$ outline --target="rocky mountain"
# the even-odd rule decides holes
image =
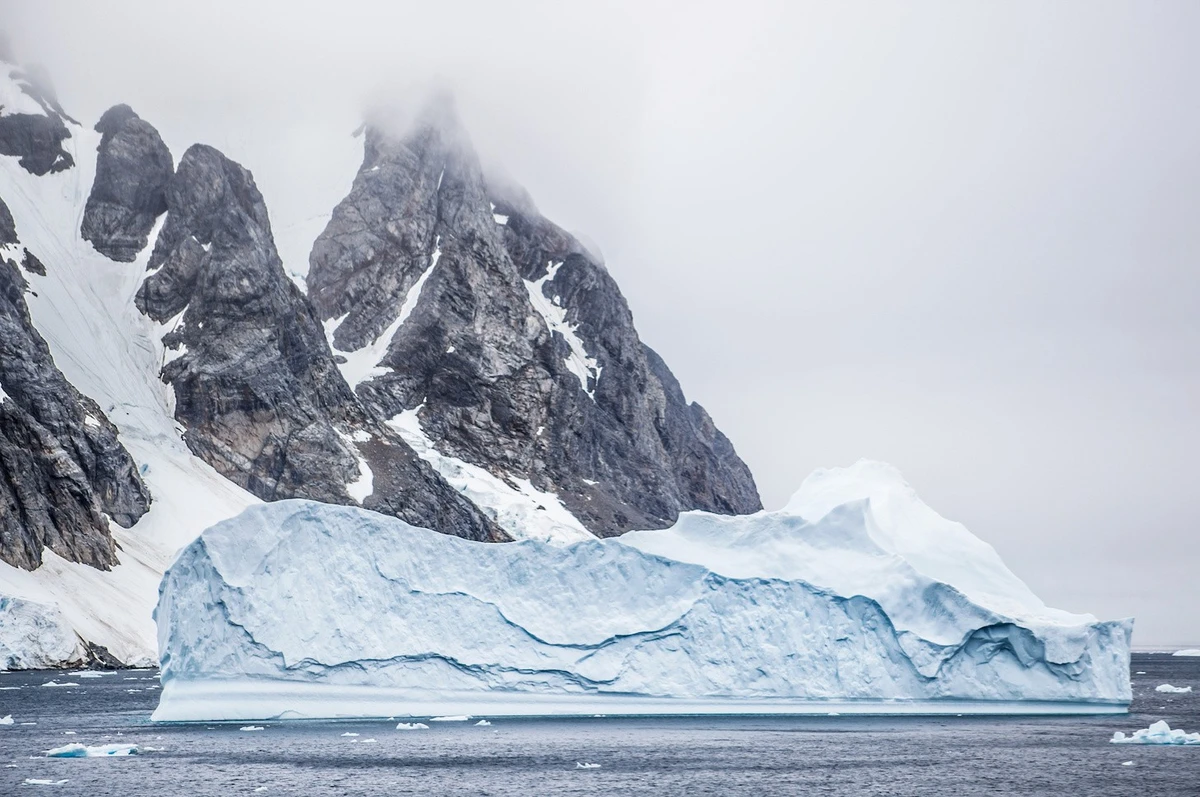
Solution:
[[[102,135],[97,154],[96,176],[86,204],[81,225],[81,237],[91,242],[99,252],[116,261],[131,262],[146,247],[149,235],[158,217],[167,210],[166,189],[175,169],[171,153],[154,127],[143,120],[127,105],[118,105],[108,110],[94,127]]]
[[[409,132],[395,137],[376,125],[365,128],[364,161],[349,195],[338,206],[313,248],[308,276],[309,296],[328,329],[348,382],[377,416],[388,420],[442,472],[452,476],[466,465],[500,478],[499,495],[481,500],[507,505],[524,483],[537,504],[561,503],[560,521],[545,523],[549,531],[567,534],[582,529],[601,536],[671,524],[683,509],[745,514],[761,508],[752,475],[701,406],[688,403],[665,362],[639,340],[628,306],[605,267],[574,238],[541,216],[525,195],[489,182],[447,102],[433,104]],[[529,524],[528,514],[511,514],[509,524]]]
[[[702,408],[688,401],[664,362],[638,339],[628,307],[604,265],[574,238],[541,216],[524,193],[488,179],[448,105],[436,102],[412,129],[398,134],[367,125],[362,168],[313,247],[306,291],[289,278],[277,250],[265,201],[248,170],[205,144],[192,145],[177,160],[156,129],[126,105],[114,106],[91,128],[65,114],[44,74],[12,65],[10,55],[0,52],[0,243],[0,666],[49,666],[97,658],[105,645],[116,662],[151,662],[157,649],[151,610],[161,574],[179,549],[206,527],[257,502],[293,498],[364,507],[443,533],[483,541],[535,538],[560,542],[670,525],[684,509],[740,514],[761,508],[751,474]]]
[[[150,497],[131,456],[118,439],[118,431],[94,401],[78,392],[55,366],[47,345],[33,324],[24,298],[29,286],[21,271],[44,275],[46,266],[21,245],[11,213],[0,198],[0,354],[0,560],[31,571],[42,564],[44,548],[66,559],[106,570],[118,562],[107,518],[126,528],[132,526],[149,508]]]
[[[211,147],[195,145],[186,151],[166,190],[167,217],[147,265],[151,271],[136,296],[137,307],[170,330],[163,342],[172,353],[161,377],[175,389],[177,419],[187,428],[184,438],[193,452],[223,475],[264,500],[299,497],[335,503],[355,503],[471,539],[508,539],[504,534],[430,470],[400,438],[364,411],[336,368],[321,328],[304,296],[285,274],[273,242],[266,208],[249,172]]]

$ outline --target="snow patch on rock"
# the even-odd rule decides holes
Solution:
[[[409,289],[394,321],[369,344],[357,350],[349,352],[338,349],[333,342],[333,334],[348,314],[324,322],[325,333],[334,354],[342,357],[345,361],[337,365],[352,390],[361,383],[390,372],[390,367],[380,365],[380,361],[384,358],[396,333],[407,320],[417,305],[424,285],[437,265],[442,253],[439,235],[435,240],[434,248],[430,256],[430,264]]]
[[[595,387],[599,380],[602,369],[597,360],[587,354],[582,340],[577,333],[577,325],[570,324],[566,319],[567,308],[562,307],[558,296],[549,299],[545,294],[545,287],[552,282],[563,262],[549,262],[546,274],[536,281],[523,280],[535,311],[542,317],[551,332],[560,334],[568,345],[570,353],[565,361],[566,366],[580,381],[582,389],[594,400]]]
[[[561,502],[556,494],[539,490],[527,479],[516,478],[502,479],[483,468],[443,454],[436,449],[433,442],[422,429],[419,418],[421,406],[398,414],[387,422],[418,455],[427,462],[455,489],[464,495],[515,539],[532,539],[550,543],[563,544],[595,538]]]

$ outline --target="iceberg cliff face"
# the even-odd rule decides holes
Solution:
[[[876,509],[882,484],[904,485],[893,470],[872,481],[860,466],[829,474],[860,485],[859,495],[809,522],[790,510],[731,518],[691,512],[670,529],[558,546],[536,541],[488,545],[442,535],[360,509],[294,501],[257,506],[208,530],[182,553],[162,581],[157,615],[164,689],[156,720],[240,719],[291,716],[568,713],[743,712],[821,710],[930,711],[998,710],[1123,711],[1130,698],[1128,671],[1130,621],[1106,622],[1045,609],[985,545],[967,533],[992,584],[1007,583],[1012,605],[980,603],[895,551],[911,540]]]

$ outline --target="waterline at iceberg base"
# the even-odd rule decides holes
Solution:
[[[1130,620],[1104,622],[1047,608],[1004,566],[992,548],[925,506],[891,467],[868,462],[813,474],[784,510],[737,517],[687,512],[672,528],[558,546],[544,542],[476,543],[418,528],[366,510],[302,501],[258,505],[209,529],[181,553],[163,579],[157,611],[163,691],[154,719],[168,721],[356,716],[813,713],[1121,713],[1129,703]]]

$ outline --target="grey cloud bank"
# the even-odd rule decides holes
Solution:
[[[192,142],[210,143],[252,170],[267,201],[286,266],[302,273],[310,243],[354,177],[362,145],[350,136],[367,106],[413,97],[431,84],[450,86],[481,152],[529,190],[547,216],[595,241],[629,300],[644,338],[670,361],[690,397],[704,404],[755,472],[767,507],[779,507],[811,469],[868,456],[895,463],[931,505],[980,534],[1049,604],[1110,617],[1137,615],[1136,645],[1165,646],[1200,642],[1200,589],[1191,497],[1197,479],[1200,253],[1200,113],[1192,102],[1200,8],[1190,3],[926,4],[665,4],[452,3],[437,9],[396,3],[89,3],[0,2],[0,16],[19,56],[46,64],[69,113],[91,124],[112,104],[126,102],[158,128],[177,157]]]

